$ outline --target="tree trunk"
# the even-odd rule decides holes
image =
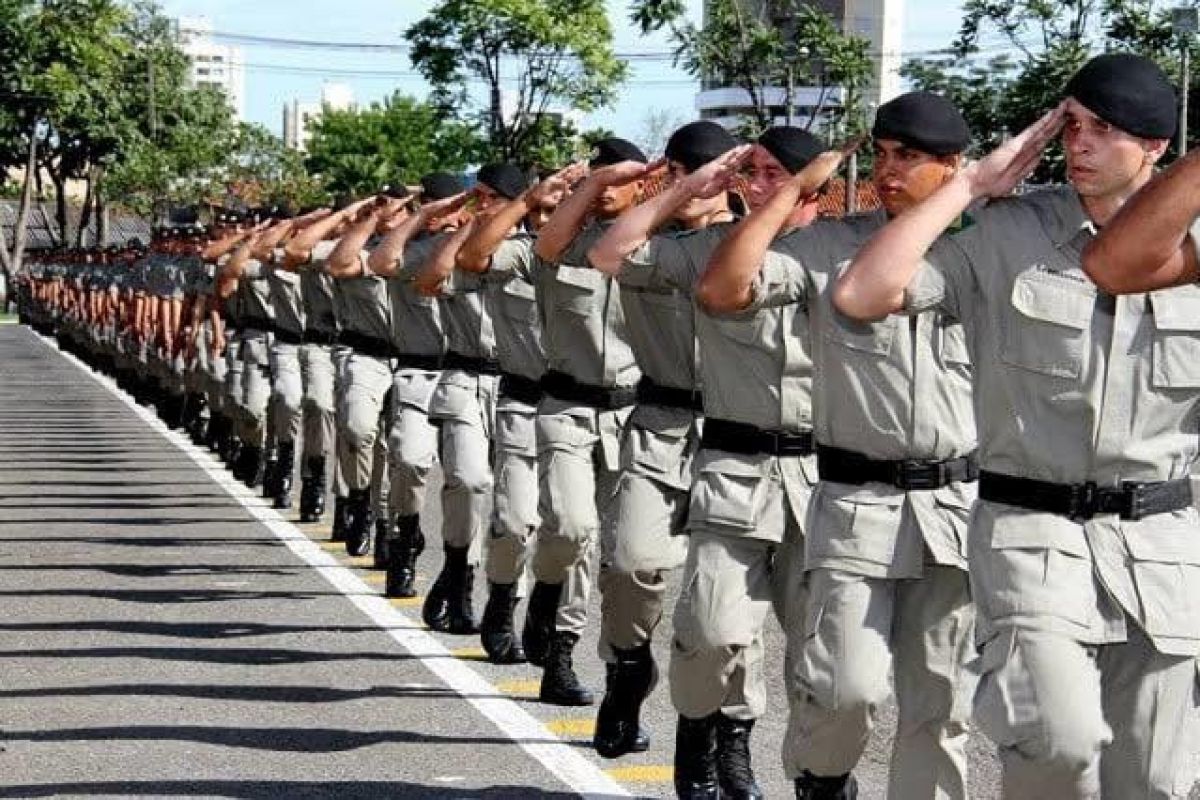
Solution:
[[[53,173],[51,173],[51,180],[55,188],[55,221],[58,229],[57,236],[59,243],[66,245],[69,235],[69,224],[66,191],[66,180]]]
[[[109,210],[102,193],[97,192],[96,203],[97,227],[97,242],[98,246],[103,247],[109,245]]]
[[[75,234],[75,248],[84,248],[87,230],[90,226],[95,193],[94,170],[89,170],[84,201],[80,211],[80,215]]]
[[[32,191],[34,182],[37,178],[37,121],[31,127],[24,182],[19,210],[14,229],[14,240],[12,254],[10,260],[11,274],[15,274],[22,269],[28,229],[28,218],[32,205]]]

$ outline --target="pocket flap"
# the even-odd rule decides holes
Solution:
[[[536,299],[536,290],[534,286],[523,280],[510,280],[504,286],[502,290],[504,294],[514,297],[532,301]]]
[[[558,282],[592,291],[599,289],[603,283],[604,275],[593,269],[584,267],[574,267],[561,264],[556,270],[556,278]]]
[[[1122,530],[1130,555],[1137,561],[1200,565],[1200,528],[1191,512],[1187,510],[1166,515],[1156,515],[1149,519],[1123,525]]]
[[[1053,273],[1027,272],[1018,276],[1014,282],[1011,298],[1013,307],[1024,316],[1040,321],[1081,330],[1086,329],[1090,324],[1095,303],[1096,289],[1065,277],[1052,277]]]
[[[1149,295],[1156,328],[1160,330],[1200,331],[1200,286],[1181,286],[1170,289],[1151,292]]]
[[[765,475],[764,463],[772,457],[761,455],[745,455],[721,452],[706,451],[703,456],[698,470],[703,473],[715,473],[735,476],[758,477]]]

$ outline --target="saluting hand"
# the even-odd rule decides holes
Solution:
[[[859,137],[848,142],[840,148],[824,151],[813,159],[799,172],[792,177],[790,183],[799,189],[799,197],[804,198],[810,197],[819,191],[837,172],[844,160],[861,146],[863,138]]]
[[[964,171],[964,177],[968,180],[971,194],[975,198],[997,197],[1006,195],[1031,174],[1041,159],[1045,148],[1061,131],[1065,118],[1065,101],[1044,115],[1036,122],[979,161],[968,165]]]
[[[747,144],[736,147],[690,173],[679,182],[680,190],[692,198],[710,199],[730,189],[741,169],[752,153],[754,145]]]
[[[618,186],[645,179],[665,169],[667,165],[665,157],[646,164],[637,161],[629,160],[601,167],[591,172],[588,179],[601,186]]]
[[[551,205],[557,203],[561,198],[578,180],[587,175],[588,169],[587,164],[583,162],[575,162],[545,178],[530,190],[528,195],[529,205],[534,206]]]

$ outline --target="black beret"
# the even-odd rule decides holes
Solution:
[[[409,196],[410,193],[403,180],[397,179],[382,185],[377,194],[392,199],[403,199]]]
[[[798,173],[818,155],[827,149],[821,141],[807,131],[794,127],[778,126],[767,129],[756,142],[778,160],[783,167],[793,174]]]
[[[709,120],[701,120],[684,125],[675,131],[667,142],[664,155],[670,160],[680,163],[688,172],[692,172],[737,146],[738,142],[724,127]]]
[[[638,146],[627,140],[616,137],[610,137],[596,143],[593,155],[588,164],[594,168],[620,163],[626,161],[634,161],[647,164],[648,159]]]
[[[436,172],[425,175],[421,180],[422,196],[427,200],[438,200],[452,197],[463,192],[465,188],[461,177],[447,172]]]
[[[958,154],[967,149],[971,138],[970,128],[960,112],[950,100],[933,92],[913,91],[899,96],[881,106],[878,110],[872,133],[873,138],[896,140],[909,147],[936,156]]]
[[[354,201],[353,197],[347,193],[339,193],[333,198],[332,210],[336,212],[340,211],[350,206]]]
[[[1084,65],[1067,83],[1065,93],[1105,121],[1134,136],[1150,139],[1169,139],[1175,134],[1178,122],[1177,99],[1172,85],[1159,67],[1147,57],[1127,53],[1099,55]]]
[[[483,166],[477,176],[478,182],[487,186],[509,200],[517,198],[527,187],[527,182],[524,172],[517,166],[510,163],[494,163]]]

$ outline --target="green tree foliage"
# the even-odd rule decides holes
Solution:
[[[396,93],[388,99],[361,109],[338,110],[326,109],[312,127],[306,163],[309,170],[320,177],[331,190],[361,195],[376,191],[383,184],[400,180],[413,184],[423,175],[435,169],[460,171],[483,157],[488,147],[476,127],[450,117],[436,105]]]
[[[482,84],[485,101],[479,117],[488,133],[489,159],[511,160],[534,167],[545,153],[546,118],[564,108],[588,111],[610,104],[628,69],[613,53],[612,32],[603,0],[439,0],[425,18],[410,27],[405,35],[412,47],[411,61],[434,88],[437,99],[445,107],[471,108],[472,85]]]
[[[786,86],[789,69],[795,84],[818,87],[819,99],[812,116],[803,122],[829,132],[858,128],[862,120],[861,97],[873,71],[867,39],[842,32],[828,14],[800,0],[712,0],[706,6],[705,24],[700,28],[685,19],[685,5],[677,0],[636,0],[631,9],[631,19],[645,31],[669,29],[676,44],[676,63],[704,82],[738,87],[749,95],[752,113],[745,126],[747,135],[755,135],[787,113],[768,104],[768,89]]]

